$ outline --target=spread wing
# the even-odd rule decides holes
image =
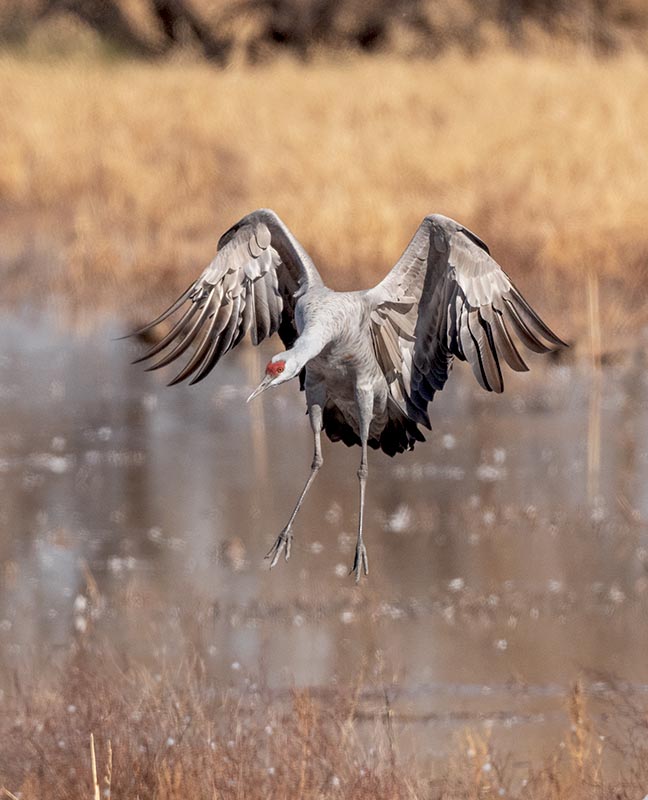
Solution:
[[[270,210],[262,209],[245,216],[220,238],[215,259],[177,300],[158,317],[131,335],[138,335],[151,330],[175,314],[177,320],[161,339],[134,363],[163,355],[147,369],[157,369],[167,365],[189,352],[186,362],[169,386],[192,376],[191,384],[198,382],[208,374],[223,355],[237,345],[249,331],[254,345],[278,332],[286,348],[290,347],[297,336],[294,318],[295,303],[300,291],[322,281],[311,259],[277,215]]]
[[[425,218],[397,264],[381,283],[367,293],[373,307],[371,315],[373,341],[376,355],[389,383],[392,396],[414,421],[429,427],[427,405],[446,382],[454,356],[469,363],[477,380],[485,390],[499,392],[503,391],[502,360],[517,372],[528,369],[518,349],[518,342],[530,350],[542,353],[566,346],[538,316],[490,254],[486,245],[470,231],[454,221],[438,214]]]

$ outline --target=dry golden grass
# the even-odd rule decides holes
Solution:
[[[433,61],[406,61],[387,56],[318,62],[305,67],[288,60],[255,69],[239,67],[219,72],[205,65],[180,61],[155,64],[77,60],[47,64],[6,56],[0,60],[0,207],[4,297],[52,297],[93,310],[123,309],[129,316],[144,316],[190,280],[212,256],[219,234],[244,213],[259,206],[271,206],[286,220],[337,288],[371,284],[392,265],[425,213],[439,210],[473,227],[561,334],[574,340],[587,328],[586,288],[590,272],[600,278],[602,340],[629,340],[647,320],[645,283],[648,272],[648,191],[648,74],[645,57],[629,54],[610,60],[519,55],[507,50],[471,60],[451,53]]]
[[[648,778],[648,727],[644,710],[630,694],[610,693],[606,702],[616,724],[603,738],[588,711],[588,702],[580,684],[574,687],[568,700],[565,732],[553,755],[540,766],[522,766],[499,754],[482,729],[466,729],[455,744],[451,757],[444,763],[427,764],[400,754],[397,720],[390,719],[389,708],[376,699],[375,723],[360,727],[357,690],[338,687],[322,693],[301,689],[282,695],[248,679],[244,688],[224,685],[211,677],[198,653],[178,666],[165,658],[148,668],[120,655],[106,642],[81,641],[64,658],[51,659],[35,678],[16,670],[3,697],[0,719],[0,796],[25,800],[70,800],[104,797],[168,800],[252,800],[274,798],[301,800],[340,798],[361,800],[498,800],[502,797],[524,800],[591,800],[640,798]]]

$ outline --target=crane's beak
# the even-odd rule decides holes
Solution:
[[[264,390],[268,388],[274,379],[274,376],[270,375],[266,375],[262,381],[259,385],[250,395],[247,399],[248,403],[263,392]]]

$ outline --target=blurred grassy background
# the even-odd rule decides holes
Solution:
[[[644,52],[648,7],[641,2],[563,4],[556,0],[516,3],[426,2],[414,3],[212,3],[25,1],[10,5],[1,16],[4,46],[0,62],[0,209],[4,296],[13,298],[42,296],[91,311],[120,309],[128,316],[141,317],[189,281],[212,257],[219,234],[243,214],[259,206],[271,206],[287,221],[336,288],[347,288],[374,283],[393,264],[423,216],[433,210],[453,216],[476,230],[525,291],[548,295],[539,308],[557,328],[576,341],[587,327],[586,286],[593,276],[600,284],[602,339],[626,344],[646,322],[645,294],[648,254],[646,171],[648,164],[648,74]],[[369,44],[355,35],[372,21],[383,32]],[[292,25],[301,44],[277,32],[281,25]],[[169,7],[180,15],[165,26],[159,11]],[[569,329],[556,317],[568,310]]]

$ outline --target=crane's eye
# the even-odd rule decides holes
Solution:
[[[275,377],[284,372],[285,368],[285,362],[281,361],[274,362],[270,361],[266,368],[266,374]]]

